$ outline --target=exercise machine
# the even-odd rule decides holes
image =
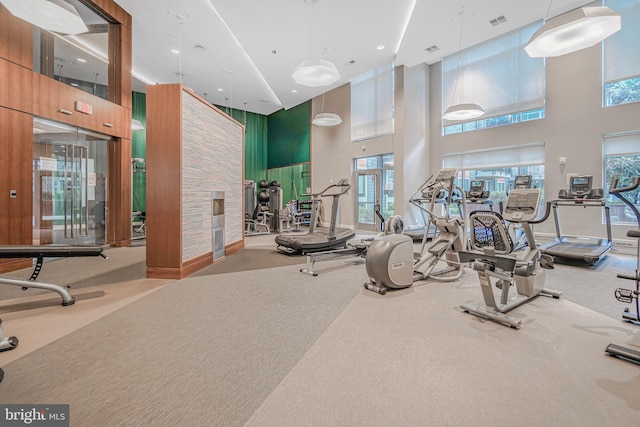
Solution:
[[[513,240],[514,250],[517,251],[527,247],[526,235],[521,225],[517,223],[508,223],[508,228],[510,235]],[[532,175],[517,175],[514,180],[513,189],[528,189],[532,188],[533,179]],[[504,206],[501,206],[500,212],[504,212],[503,211]]]
[[[484,189],[485,185],[485,180],[474,180],[471,181],[469,190],[465,192],[466,196],[466,201],[468,204],[479,205],[488,205],[491,211],[493,209],[493,202],[490,198],[490,191]]]
[[[290,255],[303,255],[312,252],[326,251],[342,247],[346,249],[348,240],[352,239],[355,235],[354,230],[350,229],[337,227],[337,219],[339,207],[339,200],[341,196],[348,192],[351,187],[347,179],[341,179],[338,183],[330,185],[318,193],[311,194],[312,204],[312,211],[308,234],[290,235],[279,234],[275,239],[278,251]],[[328,229],[319,229],[316,225],[320,203],[322,197],[332,197],[333,199],[330,224]],[[338,189],[332,193],[332,189]]]
[[[401,234],[403,231],[403,218],[399,215],[391,216],[387,222],[381,213],[381,209],[379,204],[374,204],[374,212],[381,222],[381,231],[373,237],[367,239],[363,239],[359,242],[348,242],[348,248],[346,248],[319,252],[307,253],[307,263],[306,268],[300,269],[301,272],[313,276],[319,275],[314,269],[316,262],[329,260],[352,256],[363,258],[366,257],[367,250],[371,242],[383,236],[393,234]]]
[[[36,264],[32,273],[28,280],[24,280],[6,277],[0,277],[0,284],[5,284],[22,287],[23,291],[29,288],[36,288],[54,291],[58,293],[62,298],[62,305],[66,306],[74,304],[75,298],[70,295],[67,289],[63,286],[35,281],[42,269],[45,257],[59,258],[66,257],[75,257],[98,256],[106,259],[107,258],[103,253],[103,247],[95,245],[77,246],[59,246],[55,245],[47,246],[11,245],[7,246],[0,246],[0,258],[36,258]]]
[[[555,223],[557,237],[554,241],[541,246],[540,248],[543,253],[553,256],[557,262],[569,260],[581,262],[593,266],[603,259],[612,248],[610,209],[605,203],[603,190],[592,186],[592,176],[573,176],[570,180],[570,188],[559,190],[558,199],[551,202]],[[584,208],[593,207],[604,209],[606,230],[607,235],[606,239],[583,239],[571,241],[562,233],[560,220],[559,207],[580,207]]]
[[[536,219],[541,199],[541,189],[515,189],[509,194],[503,214],[487,211],[478,211],[471,214],[471,236],[470,241],[471,251],[462,251],[458,254],[462,263],[473,263],[473,268],[478,274],[485,306],[460,305],[464,311],[517,329],[521,327],[521,320],[508,315],[506,313],[542,294],[557,298],[561,297],[561,292],[544,288],[545,270],[553,267],[553,261],[550,256],[543,255],[534,243],[529,243],[526,250],[515,253],[512,241],[504,221],[521,224],[529,242],[534,242],[533,234],[530,224],[541,223],[549,217],[550,203],[546,204],[546,214],[540,219]],[[494,287],[500,290],[499,302],[496,298]],[[510,294],[510,288],[515,285],[516,295]],[[491,279],[497,279],[495,286]]]
[[[635,303],[635,313],[631,313],[629,309],[625,308],[622,319],[640,326],[640,311],[639,307],[640,289],[640,213],[636,207],[624,194],[636,190],[640,185],[640,177],[635,177],[632,184],[627,187],[621,187],[617,188],[618,178],[613,179],[610,186],[609,193],[621,200],[635,215],[638,227],[637,229],[632,229],[627,232],[627,237],[638,239],[636,258],[636,270],[634,275],[618,274],[617,277],[635,282],[635,289],[617,288],[615,292],[615,296],[618,301],[626,303]],[[612,356],[630,360],[640,364],[640,351],[614,344],[609,344],[606,349],[606,353]]]
[[[465,203],[465,192],[454,184],[458,168],[446,168],[440,170],[436,175],[429,177],[417,192],[423,194],[430,202],[429,207],[422,203],[415,205],[424,210],[430,219],[428,225],[432,225],[436,231],[432,240],[428,243],[426,234],[423,239],[418,257],[414,256],[412,238],[402,234],[390,234],[373,241],[367,250],[365,261],[369,281],[364,284],[365,288],[383,295],[391,288],[396,289],[409,287],[416,281],[431,280],[445,282],[458,280],[463,273],[463,266],[458,257],[458,252],[467,249],[467,217],[464,211]],[[450,208],[453,203],[454,195],[460,195],[460,216],[455,217],[451,215]],[[436,213],[436,206],[445,211],[441,214]],[[438,199],[446,199],[444,204],[436,204]],[[435,269],[441,263],[445,264],[443,268]]]

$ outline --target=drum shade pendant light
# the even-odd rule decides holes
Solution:
[[[444,120],[453,121],[457,121],[468,120],[480,117],[484,115],[485,111],[481,106],[476,103],[470,102],[466,102],[455,104],[452,105],[447,108],[442,116]],[[463,21],[464,11],[459,12],[460,20],[460,31],[458,57],[458,65],[456,71],[456,79],[454,85],[453,95],[452,97],[454,101],[458,85],[459,77],[459,72],[461,67],[462,49]]]
[[[298,84],[306,86],[315,87],[327,86],[339,80],[340,78],[338,70],[332,62],[321,59],[308,59],[302,61],[296,68],[292,75],[294,81]],[[312,39],[311,35],[312,31],[312,11],[313,5],[319,0],[302,0],[310,7],[309,18],[309,50],[311,50]]]
[[[467,120],[480,117],[484,115],[485,113],[484,109],[479,105],[475,103],[466,103],[462,104],[457,104],[453,105],[446,109],[445,113],[443,115],[444,120],[456,121]]]
[[[530,57],[556,57],[593,46],[621,29],[621,15],[604,5],[603,7],[583,7],[571,11],[548,20],[539,30],[534,33],[524,49]]]
[[[335,126],[341,124],[342,120],[340,116],[334,113],[318,113],[312,122],[314,125],[321,126]]]
[[[321,112],[316,115],[312,121],[312,124],[319,126],[336,126],[342,123],[342,119],[338,114],[332,113],[324,113],[324,92],[322,96]]]
[[[0,0],[0,1],[9,11],[14,16],[42,29],[63,34],[81,34],[89,31],[86,25],[75,8],[70,4],[62,0]]]

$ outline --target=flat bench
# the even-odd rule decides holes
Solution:
[[[0,258],[36,258],[36,264],[30,278],[26,280],[4,277],[0,277],[0,283],[23,287],[23,289],[34,288],[44,289],[54,291],[61,295],[62,299],[62,305],[66,306],[74,304],[75,298],[70,295],[67,289],[63,286],[35,281],[41,271],[45,257],[59,258],[64,257],[75,257],[98,256],[107,258],[103,253],[103,247],[96,245],[70,246],[40,246],[18,245],[10,245],[6,246],[0,246]]]

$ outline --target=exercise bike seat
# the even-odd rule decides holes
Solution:
[[[638,238],[640,239],[640,229],[632,229],[627,232],[627,237]]]

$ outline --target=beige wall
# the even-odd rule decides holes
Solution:
[[[312,127],[312,164],[314,191],[327,185],[329,181],[352,176],[352,158],[394,152],[396,161],[396,213],[403,215],[407,224],[411,226],[420,221],[408,202],[412,192],[431,174],[442,167],[442,154],[471,150],[540,142],[545,142],[546,190],[547,199],[555,198],[559,190],[567,187],[567,173],[593,174],[595,183],[603,182],[602,139],[605,134],[640,130],[640,102],[602,109],[602,47],[598,45],[560,58],[547,58],[546,77],[546,119],[442,137],[441,132],[442,96],[440,62],[428,67],[422,65],[411,68],[399,67],[396,76],[396,104],[395,135],[374,139],[359,143],[350,143],[350,95],[349,84],[325,94],[325,111],[339,113],[343,120],[342,125],[332,128]],[[567,208],[561,211],[563,231],[568,235],[605,237],[600,209]],[[341,224],[352,227],[355,222],[355,184],[354,189],[341,202]],[[628,226],[613,226],[613,238],[625,240]],[[554,233],[553,220],[535,227],[537,233]],[[315,98],[312,105],[312,116],[319,112],[322,98]],[[559,157],[566,157],[566,165],[559,165]]]

